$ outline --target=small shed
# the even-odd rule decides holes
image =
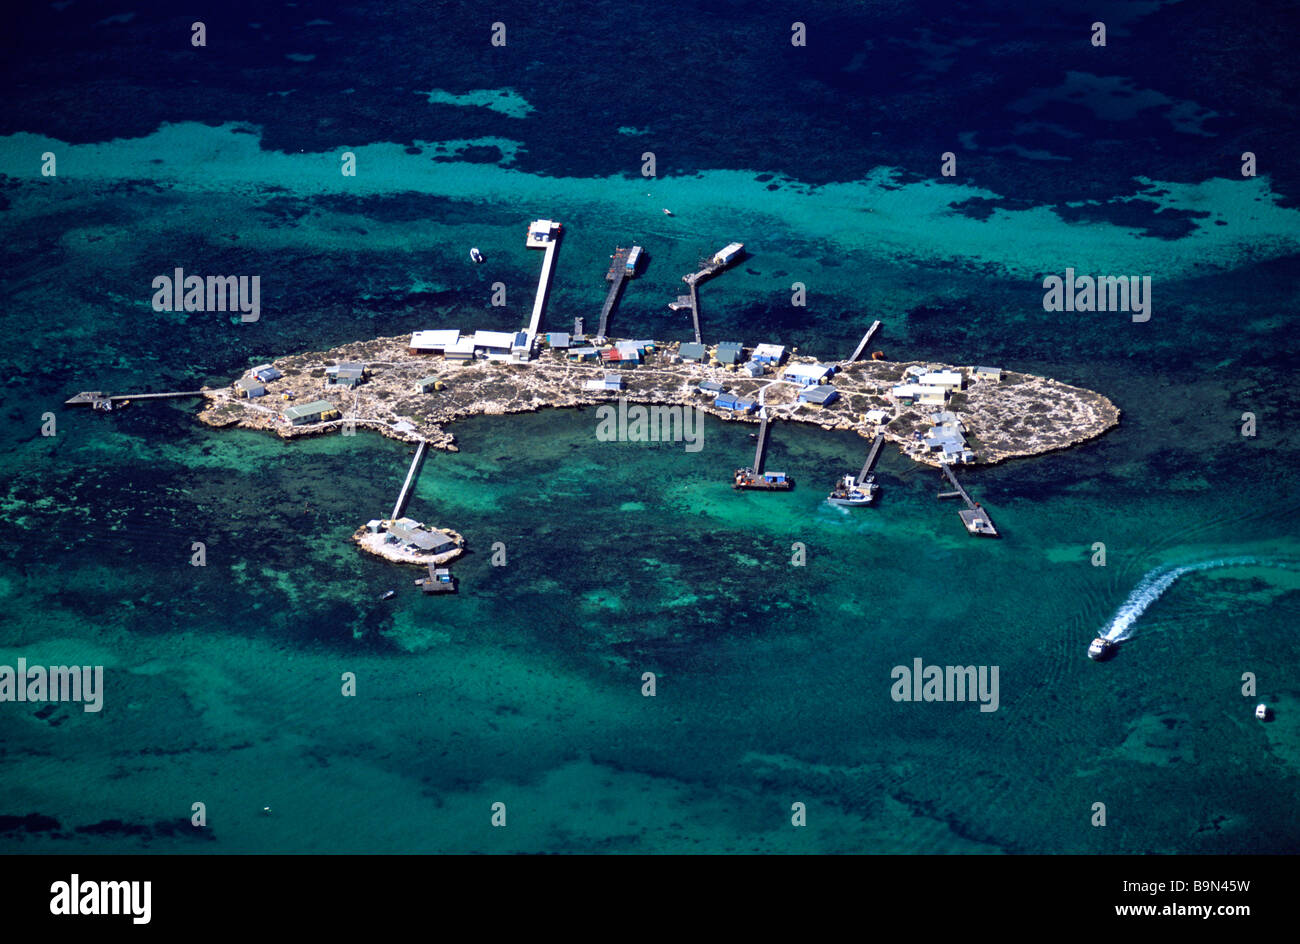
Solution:
[[[808,403],[818,407],[826,407],[837,401],[840,397],[839,392],[829,384],[809,386],[798,394],[798,398],[800,402]]]
[[[234,385],[234,389],[237,396],[243,398],[256,398],[266,395],[266,390],[262,383],[253,377],[249,377],[238,380]]]
[[[338,365],[327,367],[325,371],[327,384],[334,384],[347,387],[353,387],[361,383],[364,379],[365,369],[364,365],[358,362],[345,362]]]
[[[551,348],[558,349],[568,349],[570,346],[570,334],[566,332],[549,332],[546,336],[547,343]]]
[[[253,378],[263,383],[267,383],[282,377],[281,372],[270,364],[262,364],[251,369],[250,374]]]
[[[435,390],[439,381],[439,377],[431,375],[416,381],[415,385],[418,392],[423,393],[428,393]]]
[[[339,411],[333,404],[327,401],[320,400],[304,404],[297,404],[289,407],[283,412],[284,419],[292,425],[306,425],[320,421],[334,419],[339,416]]]
[[[741,359],[743,347],[742,343],[737,341],[725,341],[718,343],[714,357],[723,365],[731,365],[739,363]]]
[[[974,370],[974,375],[976,379],[997,382],[1002,381],[1002,369],[997,367],[977,366]]]
[[[680,345],[679,354],[683,361],[694,362],[703,361],[706,356],[706,347],[701,343],[687,342]]]

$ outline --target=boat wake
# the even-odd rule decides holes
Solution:
[[[1106,641],[1118,643],[1131,638],[1137,621],[1151,605],[1155,602],[1181,577],[1189,573],[1225,567],[1267,566],[1288,569],[1300,569],[1300,565],[1292,561],[1244,556],[1217,559],[1178,566],[1163,565],[1148,572],[1117,610],[1101,636]]]

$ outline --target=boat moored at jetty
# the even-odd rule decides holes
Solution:
[[[845,474],[836,484],[827,499],[829,503],[840,506],[853,507],[871,504],[874,500],[879,489],[874,480],[874,475],[868,475],[861,483],[851,474]]]

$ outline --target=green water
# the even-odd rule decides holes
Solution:
[[[1260,181],[1165,186],[1164,205],[1205,207],[1230,222],[1175,241],[1145,238],[1119,225],[1072,224],[1039,209],[971,219],[948,208],[977,190],[918,183],[889,188],[883,169],[852,184],[770,190],[750,172],[720,171],[674,180],[544,178],[493,165],[428,163],[387,144],[356,147],[362,171],[343,196],[335,155],[261,152],[253,135],[183,124],[140,139],[61,147],[67,182],[17,184],[3,224],[14,264],[5,291],[16,339],[7,352],[6,490],[0,508],[12,540],[0,567],[0,659],[104,664],[105,710],[4,705],[0,816],[51,816],[58,828],[3,832],[9,851],[596,851],[1185,852],[1294,851],[1299,752],[1295,572],[1261,566],[1188,574],[1143,615],[1139,634],[1107,665],[1087,661],[1086,644],[1151,568],[1223,556],[1298,559],[1288,332],[1297,216]],[[826,357],[844,356],[875,316],[889,356],[1002,365],[1100,389],[1123,409],[1122,426],[1085,447],[961,475],[1005,535],[997,542],[969,538],[934,473],[885,452],[878,507],[842,511],[823,502],[834,478],[861,465],[865,441],[809,428],[777,427],[767,465],[799,480],[791,494],[734,493],[729,474],[753,453],[746,425],[707,420],[704,447],[597,442],[594,411],[472,419],[454,428],[462,451],[429,456],[409,513],[467,536],[457,596],[423,598],[408,571],[361,555],[347,540],[361,522],[385,514],[405,475],[406,447],[367,434],[295,442],[199,426],[192,401],[152,403],[106,417],[58,407],[71,392],[222,383],[264,358],[423,327],[512,328],[529,306],[539,258],[522,247],[527,219],[552,214],[567,226],[547,323],[564,327],[600,302],[607,253],[631,232],[648,245],[653,268],[628,288],[615,328],[633,336],[684,337],[687,324],[664,309],[699,253],[743,236],[754,256],[703,289],[706,335],[780,341]],[[1037,275],[1065,268],[1161,272],[1153,320],[1043,313]],[[259,323],[149,309],[149,279],[179,263],[196,272],[261,271],[264,313]],[[999,667],[999,708],[891,700],[891,668],[913,662]],[[0,149],[0,172],[11,174],[46,140],[15,134]],[[506,311],[487,307],[488,285],[500,277],[511,289]],[[808,283],[809,309],[789,309],[792,281]],[[206,803],[209,829],[188,828],[192,803]],[[1273,724],[1252,720],[1257,699],[1276,706]],[[155,159],[156,192],[131,185]],[[1244,410],[1258,414],[1259,436],[1239,435]],[[790,827],[794,802],[807,804],[808,827]],[[495,801],[507,804],[508,828],[490,826]],[[58,435],[39,435],[44,412],[56,412]],[[193,541],[206,544],[206,567],[190,566]],[[468,266],[471,243],[497,268]],[[1257,676],[1258,697],[1242,695],[1243,672]],[[1108,826],[1091,825],[1095,802],[1107,804]],[[642,696],[643,673],[656,673],[655,697]]]

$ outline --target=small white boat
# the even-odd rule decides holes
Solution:
[[[394,596],[397,591],[390,589],[381,595],[379,598],[380,601],[388,600]]]
[[[1111,657],[1114,653],[1117,647],[1117,643],[1103,637],[1098,637],[1093,640],[1088,649],[1088,657],[1095,661],[1103,661]]]
[[[1259,703],[1255,709],[1255,718],[1262,721],[1267,721],[1270,716],[1270,710],[1265,703]]]
[[[476,263],[482,263],[484,259],[483,255],[477,246],[470,249],[470,258]]]
[[[663,212],[664,214],[670,216],[674,216],[674,215],[672,211],[664,207]]]

